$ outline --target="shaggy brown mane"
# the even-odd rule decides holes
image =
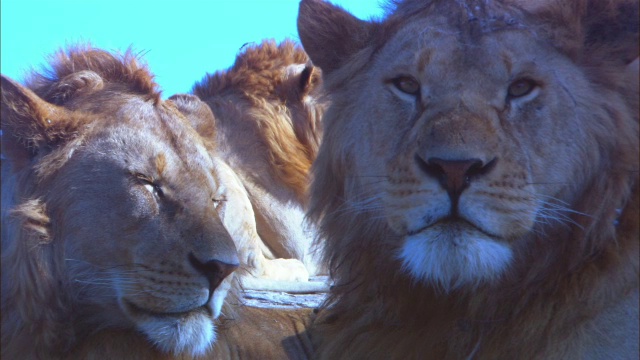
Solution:
[[[292,64],[303,64],[309,62],[309,58],[299,45],[290,40],[286,40],[279,44],[272,40],[256,44],[246,44],[240,51],[233,66],[225,71],[219,71],[213,74],[207,74],[202,81],[194,86],[193,92],[203,98],[214,96],[229,90],[236,91],[246,95],[251,95],[256,98],[264,98],[273,99],[277,89],[284,79],[281,75],[282,68]]]
[[[290,65],[309,63],[309,58],[300,46],[287,39],[278,45],[275,41],[265,41],[260,44],[245,45],[232,67],[228,70],[206,75],[203,80],[194,86],[193,93],[205,101],[220,96],[238,96],[249,103],[248,116],[235,116],[231,113],[216,116],[217,121],[244,121],[253,122],[257,128],[255,133],[262,141],[270,162],[273,166],[274,176],[279,179],[296,193],[301,202],[306,202],[309,169],[316,156],[321,134],[319,106],[313,106],[308,109],[297,109],[301,112],[306,112],[306,116],[301,116],[305,121],[296,120],[297,116],[287,107],[290,103],[303,101],[308,89],[314,89],[321,80],[319,72],[306,70],[301,79],[300,86],[287,86],[288,77],[283,74],[283,69]]]
[[[128,92],[140,95],[146,95],[156,103],[160,101],[161,94],[157,85],[154,81],[154,77],[149,71],[146,66],[140,63],[139,59],[141,55],[128,48],[124,54],[118,56],[103,50],[94,48],[89,45],[78,45],[65,49],[61,49],[51,57],[50,68],[45,70],[41,73],[34,73],[26,80],[27,84],[34,92],[47,101],[59,105],[65,104],[75,93],[79,89],[87,90],[86,84],[90,83],[89,89],[101,88],[103,84],[91,84],[95,78],[89,72],[95,73],[105,82],[118,89],[112,90],[122,92]]]
[[[335,283],[316,327],[320,346],[318,358],[473,359],[607,358],[605,351],[637,355],[637,302],[639,261],[638,98],[638,1],[432,1],[410,0],[393,2],[388,16],[380,22],[364,22],[321,0],[302,0],[298,25],[302,44],[315,64],[324,70],[324,84],[332,103],[324,117],[324,139],[312,170],[310,217],[320,223],[325,258]],[[570,112],[564,113],[567,105],[549,97],[551,85],[535,94],[536,111],[527,99],[512,120],[503,108],[495,114],[480,105],[463,113],[471,117],[479,114],[522,130],[507,130],[523,152],[546,164],[585,163],[585,168],[570,174],[560,169],[521,170],[530,171],[532,190],[522,195],[557,200],[563,210],[548,216],[543,205],[528,230],[518,235],[511,265],[498,280],[447,288],[411,269],[403,250],[439,251],[435,243],[451,240],[431,233],[419,238],[419,246],[404,248],[414,234],[434,226],[434,233],[447,227],[421,220],[439,213],[428,205],[437,202],[438,191],[450,191],[440,178],[419,167],[418,154],[451,159],[480,154],[466,147],[476,136],[455,122],[456,106],[476,105],[474,95],[485,101],[482,83],[494,74],[481,68],[492,63],[491,50],[522,51],[496,41],[511,37],[539,45],[539,63],[555,59],[567,69],[535,67],[567,96]],[[554,158],[530,143],[528,129],[518,122],[532,121],[546,105],[549,119],[569,119],[565,139],[540,143],[540,147],[581,140],[579,151],[567,151]],[[487,181],[486,188],[480,179],[471,185],[494,196],[482,198],[470,187],[468,201],[487,205],[482,211],[501,204],[500,181]],[[384,76],[403,81],[407,72],[420,87],[415,93],[391,82],[389,94],[372,79]],[[504,151],[487,150],[504,164],[503,180],[517,169]],[[543,190],[545,177],[558,176],[563,180],[554,190]],[[525,70],[511,71],[511,61],[499,69],[515,77],[528,75]],[[493,133],[481,138],[478,148],[493,146]],[[425,272],[450,271],[445,261],[436,269],[423,264]],[[448,79],[459,87],[430,83],[435,79]],[[462,196],[451,198],[451,216]],[[488,55],[477,62],[465,52]],[[455,258],[454,251],[439,253],[444,259]],[[465,74],[482,73],[467,84]],[[574,71],[575,77],[558,76],[561,71]],[[459,262],[472,263],[474,254]],[[491,222],[503,215],[481,218]],[[428,57],[440,50],[447,55]],[[412,35],[401,40],[398,32]],[[440,117],[439,111],[455,115]],[[512,58],[524,62],[526,56]],[[515,182],[504,181],[508,188]]]

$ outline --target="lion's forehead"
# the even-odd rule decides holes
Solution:
[[[85,135],[84,145],[75,151],[79,155],[92,161],[99,161],[112,164],[129,173],[140,173],[152,178],[175,184],[188,184],[208,187],[213,192],[219,186],[211,157],[198,136],[178,114],[155,108],[151,105],[134,101],[113,115],[107,114],[100,115],[112,118],[105,120],[103,126],[97,127]]]
[[[379,57],[389,71],[405,69],[417,73],[412,75],[419,75],[431,80],[430,86],[446,87],[457,81],[464,80],[464,84],[471,84],[475,79],[477,84],[484,84],[487,80],[497,82],[508,81],[513,74],[544,66],[540,60],[543,56],[547,62],[549,50],[536,38],[534,33],[526,29],[518,29],[492,32],[473,38],[462,36],[457,28],[444,24],[433,24],[430,18],[407,23],[382,47]]]

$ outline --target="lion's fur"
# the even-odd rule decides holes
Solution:
[[[32,75],[26,88],[3,76],[2,83],[2,358],[50,358],[62,355],[84,337],[101,329],[135,327],[167,352],[199,353],[213,340],[213,319],[231,284],[232,276],[218,286],[227,273],[206,279],[195,264],[213,259],[232,268],[238,263],[235,247],[215,211],[215,197],[218,190],[214,164],[199,137],[173,102],[163,101],[151,74],[132,51],[120,56],[87,46],[79,46],[57,53],[49,73]],[[129,304],[159,312],[190,312],[178,321],[193,334],[158,331],[158,324],[169,322],[131,308]],[[212,313],[195,312],[195,303],[214,302]],[[172,280],[174,285],[149,285],[164,280]],[[170,286],[179,287],[185,296],[177,295]],[[203,288],[210,290],[211,298],[204,297]],[[207,339],[199,332],[205,328],[209,330]]]
[[[279,44],[269,41],[243,46],[233,66],[227,70],[206,75],[193,89],[193,93],[211,106],[215,119],[211,124],[194,124],[202,136],[215,142],[217,156],[228,165],[231,170],[229,186],[234,188],[235,198],[229,200],[237,204],[245,203],[242,215],[234,215],[235,222],[242,218],[244,223],[236,225],[239,235],[234,237],[243,262],[248,264],[249,272],[263,280],[304,280],[318,273],[316,260],[311,253],[311,242],[315,234],[314,226],[304,220],[307,203],[308,172],[316,156],[322,133],[320,121],[325,105],[320,99],[321,76],[319,70],[310,64],[309,59],[299,45],[288,40]],[[306,270],[298,265],[304,263]]]
[[[638,1],[529,2],[511,3],[472,1],[408,1],[394,3],[384,19],[367,22],[359,20],[339,8],[317,0],[302,0],[298,24],[302,44],[316,66],[322,67],[324,86],[332,101],[323,118],[323,141],[312,170],[310,216],[319,223],[324,242],[324,254],[335,284],[314,330],[319,336],[318,358],[453,359],[535,359],[638,358],[639,189],[638,68],[638,27]],[[405,162],[404,153],[416,148],[457,150],[513,147],[511,154],[499,153],[498,165],[521,151],[522,142],[527,156],[508,166],[524,169],[528,182],[506,179],[492,184],[496,195],[488,205],[505,206],[517,201],[497,198],[498,190],[507,194],[518,186],[532,186],[529,191],[545,200],[557,200],[564,210],[546,216],[542,208],[527,232],[509,240],[513,259],[503,276],[464,283],[425,280],[408,268],[401,252],[404,236],[399,234],[398,220],[387,215],[401,212],[388,207],[395,199],[406,199],[404,207],[428,206],[439,190],[435,188],[411,188],[431,180],[415,170],[413,154]],[[493,116],[492,79],[493,66],[518,66],[508,59],[526,41],[543,51],[532,61],[543,70],[547,60],[561,64],[533,100],[526,100],[517,121],[509,118],[511,108]],[[421,89],[417,111],[402,107],[405,102],[418,100],[393,88],[392,77],[398,74],[430,79]],[[503,133],[518,134],[531,123],[540,126],[535,147],[527,137],[513,139]],[[566,140],[557,140],[544,116],[569,123],[568,129],[557,128]],[[483,116],[499,118],[501,129],[487,136]],[[550,91],[559,85],[566,101],[554,99],[541,104],[545,91]],[[492,43],[493,62],[480,63],[484,49],[474,44]],[[442,54],[456,54],[457,46],[482,55],[444,59]],[[423,57],[420,46],[427,48],[431,41],[441,45]],[[473,190],[484,184],[482,177],[471,182]],[[504,40],[499,46],[489,41],[494,36]],[[381,61],[394,61],[394,69]],[[407,126],[405,116],[416,123]],[[383,103],[392,97],[394,105]]]
[[[204,355],[196,357],[186,356],[178,356],[162,353],[151,347],[139,334],[129,331],[102,331],[92,336],[69,353],[65,360],[92,360],[125,359],[130,358],[133,353],[136,360],[194,360],[214,359],[237,360],[266,359],[287,359],[304,360],[313,358],[312,340],[307,330],[313,319],[312,309],[305,308],[293,309],[258,308],[242,307],[234,317],[223,317],[219,326],[220,332],[214,347]]]

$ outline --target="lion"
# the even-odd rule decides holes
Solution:
[[[323,242],[323,259],[328,263],[335,285],[313,328],[319,359],[638,359],[639,214],[638,4],[637,0],[524,2],[459,0],[410,0],[393,2],[384,19],[362,21],[341,8],[320,0],[301,0],[297,27],[304,50],[323,73],[323,86],[331,102],[323,117],[323,138],[311,174],[309,217],[318,223]]]
[[[140,334],[149,348],[177,356],[194,356],[208,352],[216,339],[215,322],[233,285],[233,272],[239,265],[239,257],[232,239],[222,223],[217,208],[224,200],[216,163],[212,160],[203,142],[174,102],[162,100],[152,76],[131,50],[119,56],[86,45],[58,52],[49,72],[32,75],[26,87],[2,75],[2,237],[1,358],[44,358],[61,357],[87,337],[101,330],[128,330]]]
[[[242,278],[246,288],[278,288],[278,282],[307,282],[310,276],[325,274],[311,245],[316,234],[315,225],[306,221],[308,174],[320,144],[322,132],[320,120],[326,104],[321,101],[321,73],[310,62],[303,50],[292,41],[286,40],[279,44],[268,40],[258,44],[245,45],[230,69],[207,75],[193,87],[193,93],[209,105],[214,115],[214,123],[195,122],[194,126],[205,139],[213,140],[215,144],[215,156],[226,164],[231,173],[228,179],[229,199],[239,210],[229,220],[234,223],[227,226],[235,241],[242,264],[247,264],[249,276]],[[288,289],[304,291],[327,289],[323,282],[289,284]]]

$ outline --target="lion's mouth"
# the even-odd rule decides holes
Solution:
[[[435,221],[415,230],[411,230],[407,232],[406,236],[412,236],[429,230],[436,229],[455,231],[457,232],[464,231],[470,231],[482,233],[485,236],[495,240],[501,240],[502,236],[489,232],[482,227],[464,218],[457,216],[450,216]]]
[[[213,317],[213,311],[209,306],[205,305],[188,310],[184,311],[176,312],[161,312],[153,310],[146,309],[139,306],[129,301],[125,300],[124,299],[123,303],[126,309],[129,314],[136,317],[171,318],[182,318],[193,315],[198,313],[209,316],[209,317]]]

